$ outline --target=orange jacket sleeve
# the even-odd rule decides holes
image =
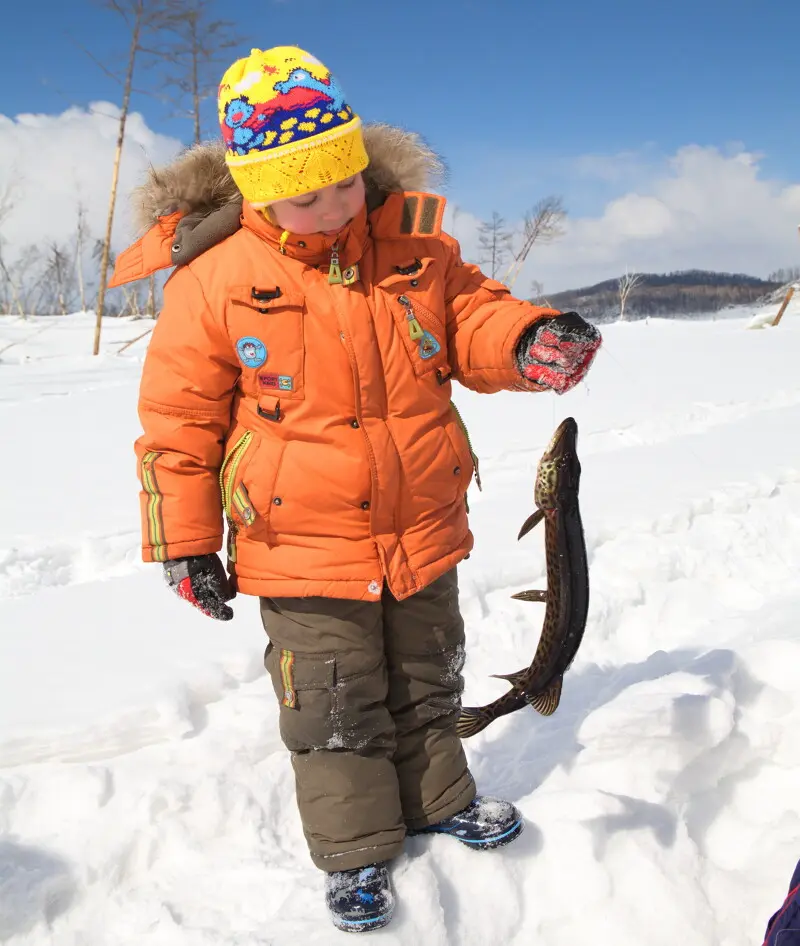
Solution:
[[[458,243],[446,234],[441,235],[447,251],[446,300],[448,347],[454,378],[467,387],[481,393],[493,393],[503,390],[542,390],[524,379],[517,369],[514,356],[517,343],[525,329],[537,320],[559,314],[557,310],[535,306],[512,296],[507,287],[483,274],[479,268],[462,260]]]
[[[144,561],[163,561],[175,557],[216,552],[222,547],[223,527],[222,504],[218,480],[225,436],[229,427],[233,392],[241,370],[220,314],[210,311],[198,281],[189,268],[180,267],[165,285],[163,308],[153,333],[143,368],[139,400],[139,415],[144,432],[135,445],[140,482]]]

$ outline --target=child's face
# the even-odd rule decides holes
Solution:
[[[278,201],[270,205],[271,214],[277,225],[288,231],[299,235],[316,233],[333,234],[345,226],[360,211],[365,199],[365,186],[360,173],[344,181],[294,198]]]

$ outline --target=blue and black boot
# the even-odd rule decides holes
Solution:
[[[340,930],[351,932],[365,932],[386,926],[392,918],[394,907],[394,899],[386,863],[377,863],[365,867],[328,873],[325,880],[326,902],[334,924]]]
[[[450,835],[474,850],[486,850],[500,847],[509,843],[519,836],[523,829],[523,821],[520,813],[512,803],[488,796],[476,796],[474,800],[463,810],[433,825],[408,834],[438,833]]]

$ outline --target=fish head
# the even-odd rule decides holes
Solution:
[[[558,426],[541,458],[538,467],[534,490],[535,505],[546,513],[556,509],[577,492],[581,469],[577,454],[577,424],[573,417],[568,417]]]

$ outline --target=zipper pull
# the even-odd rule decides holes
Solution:
[[[339,246],[337,240],[331,248],[331,259],[329,271],[328,281],[331,285],[343,283],[342,272],[341,272],[339,256]]]
[[[401,295],[397,300],[406,308],[406,316],[408,323],[410,338],[416,342],[423,338],[425,333],[416,318],[411,301],[405,295]]]

